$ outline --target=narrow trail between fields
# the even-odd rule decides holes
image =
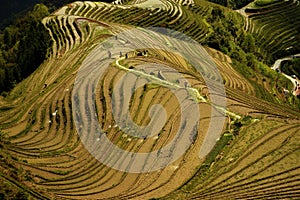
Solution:
[[[183,87],[179,85],[159,78],[145,73],[141,71],[132,69],[129,69],[123,66],[119,63],[120,61],[125,59],[125,57],[122,57],[116,60],[116,64],[120,69],[134,73],[148,78],[160,83],[162,85],[168,87],[172,87],[177,89],[184,88],[198,101],[196,102],[203,102],[207,103],[223,113],[232,117],[236,119],[240,119],[241,117],[241,116],[237,114],[227,110],[227,109],[214,104],[210,102],[202,96],[201,95],[198,90],[194,88],[189,86],[185,87]]]
[[[249,4],[244,7],[240,9],[236,10],[235,11],[239,13],[243,16],[244,16],[246,24],[245,25],[245,31],[248,31],[249,26],[250,22],[249,24],[249,18],[245,11],[248,6],[249,8]]]

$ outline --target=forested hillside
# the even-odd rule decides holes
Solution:
[[[73,2],[73,0],[12,0],[8,1],[3,1],[1,2],[0,11],[0,30],[2,30],[7,26],[8,26],[13,23],[16,19],[23,17],[27,12],[31,10],[34,5],[38,3],[41,3],[49,7],[51,12],[60,7],[68,3]],[[106,0],[103,2],[112,2],[112,0]]]
[[[0,35],[0,93],[5,96],[5,92],[11,90],[15,85],[26,77],[30,74],[43,62],[46,57],[48,48],[50,48],[52,43],[48,32],[42,23],[43,18],[49,15],[48,9],[45,5],[41,4],[36,4],[34,8],[23,17],[18,19],[11,25],[5,28]]]

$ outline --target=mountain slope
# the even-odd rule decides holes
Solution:
[[[68,4],[43,20],[53,40],[51,55],[31,76],[16,86],[8,97],[0,100],[0,111],[1,131],[5,133],[1,139],[1,150],[8,158],[2,156],[1,163],[1,177],[9,181],[15,181],[35,198],[76,199],[146,199],[162,197],[162,199],[198,199],[299,198],[299,137],[300,112],[288,103],[282,103],[286,97],[274,97],[268,84],[260,85],[236,70],[238,66],[233,55],[242,55],[241,47],[229,43],[240,30],[242,36],[247,32],[241,29],[244,25],[245,19],[238,13],[205,1],[134,1],[112,4],[85,1]],[[199,125],[188,149],[177,160],[166,167],[156,171],[143,173],[131,173],[113,169],[98,161],[87,148],[77,126],[77,115],[82,116],[83,124],[95,114],[104,134],[117,146],[131,152],[150,152],[158,150],[176,138],[178,130],[190,130],[190,126],[180,129],[180,119],[184,116],[177,109],[182,105],[171,90],[171,86],[179,87],[180,91],[196,91],[202,98],[196,105],[199,110]],[[140,41],[139,35],[130,41],[123,41],[118,37],[122,32],[134,30],[135,26],[143,27],[154,26],[165,27],[184,32],[198,42],[209,45],[204,48],[215,63],[225,87],[226,96],[216,92],[221,89],[207,90],[209,83],[204,81],[206,76],[212,81],[221,81],[220,77],[213,71],[201,74],[178,54],[154,48],[137,49],[124,55],[119,51],[106,52],[100,55],[95,53],[96,46],[110,38],[114,41],[119,41],[124,48],[134,41]],[[139,126],[145,126],[151,122],[152,105],[161,104],[166,110],[166,123],[156,136],[146,138],[131,136],[121,124],[117,125],[112,104],[124,101],[121,95],[114,98],[113,92],[123,76],[127,82],[138,86],[138,81],[129,75],[136,74],[157,81],[142,87],[137,87],[129,102],[129,114]],[[85,64],[93,61],[87,56],[92,54],[96,58],[108,57],[116,58],[118,62],[112,61],[94,86],[95,94],[91,95],[89,85],[84,85],[83,93],[77,90],[76,80]],[[221,119],[226,122],[212,142],[211,147],[215,146],[206,157],[199,157],[199,153],[209,134],[209,125]],[[226,98],[226,108],[221,108],[211,102],[215,97]],[[212,25],[221,23],[225,19],[226,23],[233,19],[234,24],[224,24],[230,31]],[[189,82],[171,81],[175,77],[173,69]],[[170,67],[167,69],[153,70],[153,63]],[[220,47],[223,52],[226,48],[232,58],[213,48]],[[19,178],[14,177],[10,166],[14,166]],[[83,104],[90,96],[94,96],[94,102]],[[160,127],[159,120],[155,120],[153,127]],[[147,65],[140,71],[138,65]],[[80,105],[75,113],[74,105]],[[170,39],[166,36],[161,36],[166,41]],[[28,179],[22,173],[27,171]],[[121,88],[127,88],[124,82]],[[90,113],[94,108],[97,113]],[[221,16],[214,20],[213,16]],[[122,110],[116,110],[124,115]],[[204,50],[198,49],[199,54]],[[256,74],[260,78],[264,75]],[[93,73],[88,74],[93,78]],[[91,144],[98,142],[93,140]],[[224,37],[219,36],[224,33]]]

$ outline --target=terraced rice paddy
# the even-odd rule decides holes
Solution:
[[[250,19],[249,30],[250,32],[254,33],[259,40],[259,44],[258,44],[261,48],[261,50],[265,57],[277,59],[284,57],[287,55],[291,55],[299,53],[300,49],[299,44],[299,32],[300,28],[299,19],[300,6],[298,1],[280,1],[282,2],[275,3],[265,7],[254,9],[246,9],[246,12]]]
[[[178,31],[188,32],[197,41],[203,40],[209,31],[207,26],[201,19],[209,9],[209,2],[195,1],[161,1],[157,8],[151,8],[143,1],[128,3],[119,1],[114,4],[95,2],[75,2],[65,6],[43,21],[54,41],[51,56],[34,73],[15,88],[7,99],[1,99],[0,110],[1,131],[7,134],[10,143],[1,144],[6,153],[17,159],[10,162],[17,168],[30,171],[32,179],[19,182],[29,193],[39,199],[147,199],[160,197],[166,199],[299,199],[299,159],[300,113],[284,104],[277,104],[258,99],[255,87],[233,68],[231,58],[216,50],[207,47],[196,50],[199,54],[205,50],[214,62],[221,76],[212,70],[201,73],[180,55],[159,49],[142,48],[124,53],[137,36],[133,35],[131,39],[127,41],[115,36],[125,31],[133,30],[133,25],[177,27]],[[191,143],[182,155],[165,167],[152,171],[150,167],[143,173],[134,173],[129,170],[117,170],[117,165],[122,165],[122,158],[105,156],[115,167],[110,167],[99,160],[86,146],[85,140],[102,150],[100,157],[111,149],[100,142],[104,134],[109,141],[119,148],[134,153],[158,152],[163,147],[178,137],[177,133],[185,131],[194,133],[193,137],[189,138]],[[270,15],[278,12],[276,4],[271,10],[250,15],[251,26],[250,30],[260,35],[263,41],[267,34],[279,34],[275,42],[265,40],[262,45],[271,45],[273,49],[283,49],[292,44],[297,44],[291,39],[288,44],[281,41],[292,35],[271,31],[271,27],[281,22],[271,23],[270,27],[261,25],[266,19],[259,14]],[[82,79],[84,84],[76,85],[81,68],[94,59],[107,62],[108,66],[102,73],[95,85],[91,84],[90,79]],[[181,127],[181,119],[185,117],[180,110],[182,103],[175,94],[189,96],[183,100],[191,102],[193,95],[199,97],[190,107],[186,107],[187,116],[199,112],[195,118],[190,118],[186,127]],[[119,43],[123,49],[95,54],[95,48],[108,38]],[[85,126],[93,135],[86,137],[80,134],[81,128],[76,124],[81,118],[83,126],[90,119],[96,119],[102,131],[96,133],[93,126]],[[140,127],[150,127],[155,134],[150,136],[136,133],[131,125],[129,117]],[[218,120],[226,122],[218,130],[221,134],[210,136],[210,124],[217,124]],[[224,85],[226,94],[220,93],[220,88],[216,87],[210,90],[208,82],[221,81]],[[226,108],[214,104],[213,99],[226,98]],[[86,68],[91,79],[97,75],[97,62],[94,68]],[[130,98],[122,95],[127,88],[135,89]],[[113,107],[127,101],[129,106],[128,113],[121,106]],[[286,5],[286,13],[295,10],[287,6],[292,2],[286,2],[279,5]],[[6,180],[10,180],[8,175],[1,172],[0,176]],[[202,153],[203,145],[207,145],[209,151]],[[91,60],[85,60],[89,54],[94,55]],[[166,156],[163,161],[167,162],[173,159]],[[155,105],[161,105],[165,110],[161,111]],[[105,48],[109,49],[112,44],[106,43]],[[172,48],[182,44],[171,43]],[[128,169],[137,167],[128,163]],[[172,88],[178,89],[178,93],[173,93]],[[197,130],[191,124],[196,121]],[[126,120],[123,124],[116,121]],[[198,18],[191,18],[191,13]],[[145,39],[145,43],[153,42]],[[0,169],[7,170],[4,165]],[[143,79],[148,83],[143,85]],[[275,55],[278,51],[270,52]],[[296,28],[291,27],[295,33]]]

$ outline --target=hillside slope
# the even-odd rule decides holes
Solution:
[[[233,40],[236,33],[245,34],[244,25],[245,19],[236,12],[205,1],[152,1],[117,1],[112,4],[97,2],[75,2],[62,7],[43,21],[53,40],[51,55],[32,75],[15,87],[8,97],[0,99],[0,122],[1,180],[8,182],[34,198],[41,199],[147,199],[155,198],[170,199],[286,199],[299,198],[299,159],[300,116],[299,111],[291,105],[297,101],[293,96],[288,97],[293,103],[284,103],[285,97],[274,97],[268,81],[254,84],[254,80],[242,74],[244,69],[237,71],[238,62],[216,49],[222,42],[211,39],[227,33],[221,40]],[[169,165],[158,170],[141,173],[117,170],[115,165],[121,165],[123,157],[105,157],[113,162],[115,168],[109,167],[98,160],[86,145],[86,140],[92,145],[97,144],[102,153],[110,152],[110,146],[98,143],[103,135],[119,148],[136,153],[159,152],[161,148],[176,139],[181,140],[176,132],[192,131],[191,143],[184,153]],[[130,40],[122,40],[122,32],[134,30],[138,27],[164,27],[183,32],[196,41],[209,45],[195,50],[200,55],[209,55],[216,65],[218,73],[208,69],[201,73],[179,54],[157,48],[139,48],[124,55],[126,48],[135,42],[153,43],[138,35],[130,35]],[[131,126],[123,127],[117,121],[116,117],[122,116],[127,113],[139,127],[146,127],[150,123],[152,129],[161,128],[156,135],[139,137],[130,135]],[[179,109],[183,105],[178,96],[189,94],[183,101],[193,99],[194,95],[198,98],[194,107],[183,107],[192,115],[198,108],[199,116],[188,118],[181,127],[181,119],[185,117]],[[92,136],[81,135],[82,127],[78,127],[78,118],[84,126],[94,115],[103,131],[93,130],[93,126],[86,125]],[[125,93],[128,88],[136,90],[129,99],[128,113],[121,109],[114,111],[114,105],[126,101]],[[90,84],[101,68],[96,68],[105,58],[111,62],[94,85]],[[156,41],[163,41],[173,49],[186,47],[184,41],[178,44],[168,43],[171,38],[163,34]],[[214,132],[221,132],[215,136],[208,126],[224,119],[223,126]],[[263,34],[262,28],[256,28],[256,19],[253,15],[249,30]],[[235,23],[223,25],[231,31],[225,32],[213,24],[219,24],[226,19]],[[107,51],[114,42],[118,43],[125,51]],[[141,87],[137,77],[157,81]],[[228,54],[235,55],[229,47],[240,53],[242,49],[228,42]],[[219,87],[209,88],[211,82],[221,82],[224,86],[225,95]],[[203,145],[209,145],[210,154],[198,155]],[[158,104],[165,108],[165,115],[151,109]],[[223,108],[212,100],[223,98],[227,101]],[[79,79],[82,68],[88,71],[88,78]],[[222,15],[224,19],[212,21],[214,15]],[[96,51],[100,44],[105,50],[100,54]],[[189,124],[195,117],[198,127]],[[180,88],[177,96],[172,92],[174,88]],[[166,117],[166,123],[161,126],[162,116]],[[124,161],[127,169],[135,167]],[[162,65],[167,68],[156,69],[155,65]],[[78,80],[84,80],[82,85],[76,85]],[[102,43],[106,40],[115,41],[110,43]],[[256,79],[264,76],[257,73]],[[147,165],[147,158],[141,165]],[[177,142],[173,150],[176,153]],[[158,120],[151,121],[151,116]],[[194,50],[186,48],[186,52]],[[219,46],[225,52],[224,46]],[[93,134],[98,134],[96,140]],[[179,79],[175,71],[181,76]],[[280,92],[273,92],[279,96]]]

